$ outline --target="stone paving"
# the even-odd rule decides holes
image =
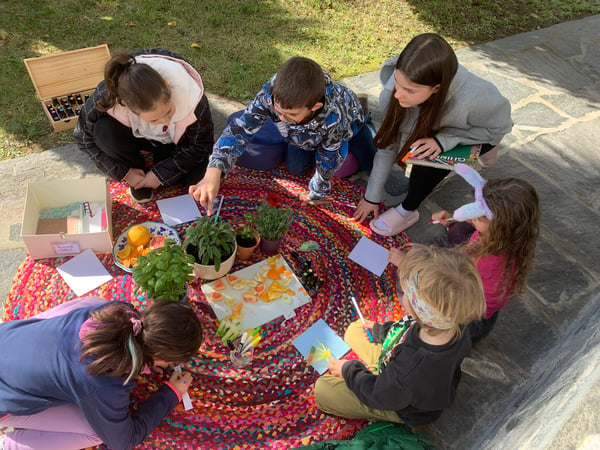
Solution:
[[[464,375],[456,402],[435,424],[425,427],[424,434],[441,449],[522,448],[583,449],[600,448],[600,416],[597,405],[600,398],[600,240],[598,236],[600,204],[600,160],[596,149],[600,134],[600,15],[459,50],[458,60],[472,71],[495,83],[512,104],[515,127],[501,144],[501,156],[497,165],[483,172],[484,177],[516,176],[529,180],[539,191],[543,208],[541,234],[537,251],[537,262],[526,292],[503,308],[493,333],[477,346],[463,364]],[[26,183],[33,180],[79,178],[97,174],[96,169],[72,145],[0,163],[0,177],[3,194],[0,228],[0,267],[5,275],[0,278],[0,300],[5,301],[12,277],[25,255],[19,233]],[[458,177],[450,176],[421,206],[421,221],[406,232],[414,242],[425,242],[431,238],[435,227],[427,225],[429,214],[440,209],[453,210],[469,199],[469,187]],[[378,73],[374,72],[343,80],[358,93],[369,94],[369,108],[377,125],[383,117],[378,107],[379,84]],[[211,96],[209,100],[220,131],[228,114],[242,107],[239,103]],[[396,171],[387,186],[386,205],[394,205],[402,201],[405,182],[400,171]],[[365,184],[365,176],[357,176],[356,182]]]

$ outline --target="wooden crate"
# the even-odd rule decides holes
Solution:
[[[110,57],[109,47],[105,44],[99,46],[75,50],[42,57],[25,59],[24,62],[39,98],[45,114],[56,132],[66,130],[75,127],[80,108],[87,97],[93,93],[98,83],[103,79],[105,66]]]

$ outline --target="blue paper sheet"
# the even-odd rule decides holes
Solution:
[[[322,344],[331,351],[332,357],[340,359],[350,350],[350,346],[344,342],[342,338],[335,333],[323,319],[320,319],[292,342],[293,344],[306,359],[312,346],[318,346]],[[311,364],[319,374],[323,374],[327,369],[328,361],[324,360],[316,361]]]

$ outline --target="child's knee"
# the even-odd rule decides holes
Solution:
[[[338,378],[331,375],[323,375],[316,380],[314,387],[314,397],[316,406],[323,411],[328,411],[330,408],[332,397],[336,396],[332,394],[336,391],[332,387],[332,379]]]
[[[303,175],[310,170],[313,165],[313,161],[307,159],[301,158],[291,157],[286,159],[285,163],[286,165],[286,169],[290,174],[294,175],[299,176]]]
[[[345,332],[344,337],[344,341],[348,343],[350,341],[355,337],[364,334],[362,322],[360,320],[356,320],[349,325]]]
[[[306,150],[292,145],[288,145],[285,158],[286,170],[293,175],[302,175],[309,171],[314,166],[315,160],[315,152]]]
[[[314,395],[315,403],[320,409],[322,402],[323,398],[326,397],[327,391],[326,386],[325,388],[326,383],[323,380],[323,376],[319,377],[315,383],[314,388]]]

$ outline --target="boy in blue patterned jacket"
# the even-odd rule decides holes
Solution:
[[[304,174],[316,161],[316,171],[309,184],[309,200],[316,203],[327,203],[330,199],[331,179],[335,171],[341,166],[349,151],[357,157],[362,170],[370,171],[375,150],[370,132],[366,126],[362,107],[355,93],[331,79],[316,62],[304,57],[292,57],[283,64],[277,73],[264,86],[241,116],[227,126],[213,148],[206,173],[202,180],[188,189],[190,193],[212,215],[213,201],[219,190],[221,179],[225,177],[237,159],[246,149],[247,144],[270,118],[288,144],[286,164],[289,171],[296,174]]]

